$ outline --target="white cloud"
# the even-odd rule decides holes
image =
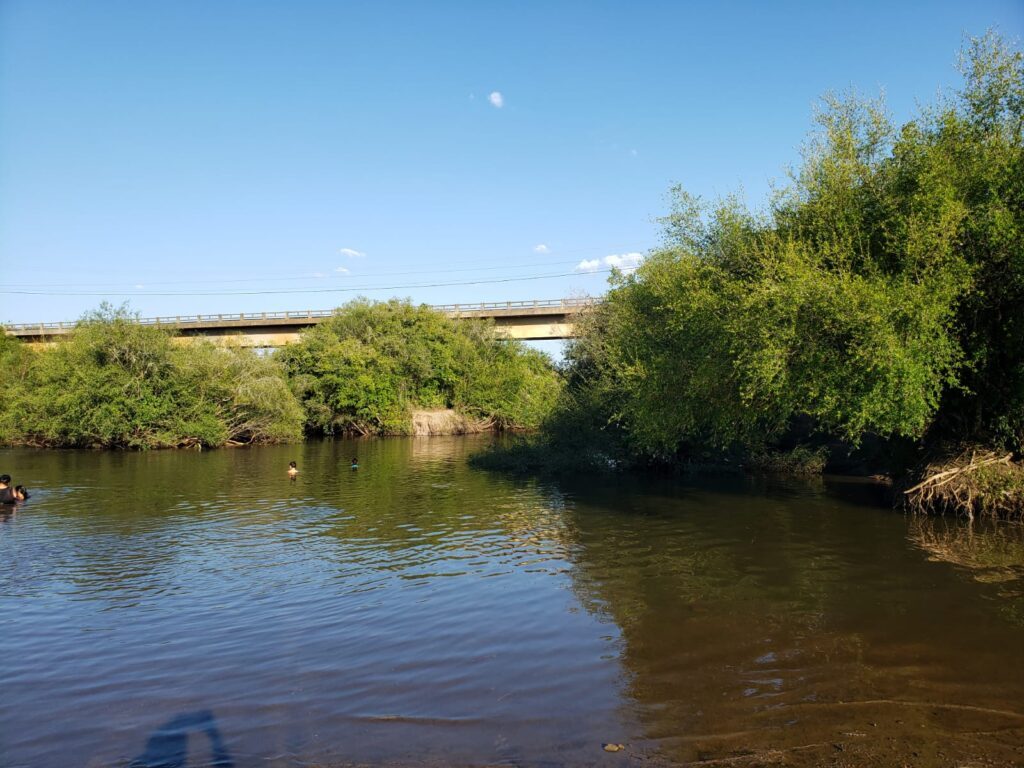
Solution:
[[[342,266],[340,266],[335,269],[335,272],[345,274],[347,274],[351,271],[347,268]]]
[[[142,284],[135,284],[133,287],[136,289],[142,289],[146,287]]]
[[[315,272],[311,274],[311,277],[316,278],[322,278],[326,277],[326,274],[322,272]]]
[[[594,272],[602,267],[619,269],[626,274],[634,272],[643,260],[643,255],[637,251],[624,254],[612,254],[600,259],[583,260],[576,266],[575,271],[580,272]]]
[[[550,248],[544,243],[541,243],[533,247],[533,251],[539,254],[546,254],[550,252]]]
[[[503,107],[504,103],[503,95],[498,91],[494,91],[489,94],[488,99],[491,105],[499,109]]]
[[[366,256],[366,252],[361,252],[357,250],[349,248],[342,248],[338,250],[341,254],[346,256],[350,258],[362,258]]]
[[[638,252],[631,252],[623,255],[609,255],[604,258],[604,263],[611,267],[619,269],[628,273],[634,271],[643,260],[643,255]]]

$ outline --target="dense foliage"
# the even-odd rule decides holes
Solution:
[[[288,387],[279,364],[244,349],[216,347],[208,343],[175,344],[167,331],[137,324],[125,311],[107,307],[86,317],[66,339],[49,348],[33,350],[5,335],[0,343],[0,362],[4,369],[4,385],[0,399],[0,441],[52,447],[95,447],[144,448],[197,445],[219,446],[232,442],[255,443],[291,440],[301,437],[302,410]]]
[[[358,299],[338,309],[334,317],[303,332],[301,341],[277,353],[306,409],[307,429],[313,432],[355,432],[363,434],[405,434],[411,432],[412,412],[421,409],[452,409],[476,421],[480,427],[512,428],[536,426],[551,408],[559,388],[559,379],[546,356],[513,340],[499,339],[490,323],[468,320],[454,320],[430,308],[396,300],[380,304]]]
[[[634,462],[750,460],[795,448],[818,461],[825,449],[835,455],[869,449],[892,467],[917,455],[928,445],[971,442],[1019,452],[1024,448],[1024,68],[1021,54],[993,35],[972,42],[962,55],[963,90],[901,127],[892,126],[879,102],[828,97],[799,167],[762,213],[753,213],[732,197],[708,206],[679,188],[672,190],[672,212],[664,219],[665,243],[633,275],[616,274],[606,301],[589,319],[568,355],[568,387],[547,428],[541,448],[563,448],[562,454]]]

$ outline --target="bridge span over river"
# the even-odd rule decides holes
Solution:
[[[299,331],[330,318],[335,310],[307,310],[301,311],[193,315],[139,318],[138,323],[173,329],[181,337],[203,337],[230,342],[241,346],[262,348],[283,346],[299,339]],[[589,298],[564,299],[435,305],[434,309],[444,312],[454,318],[481,318],[493,320],[499,332],[510,338],[526,340],[563,339],[574,336],[574,317],[596,301]],[[12,324],[5,326],[7,333],[32,343],[51,343],[73,330],[76,322],[51,322],[45,323]]]

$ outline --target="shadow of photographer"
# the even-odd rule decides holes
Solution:
[[[201,764],[215,768],[233,768],[234,764],[224,742],[211,711],[206,709],[178,715],[164,724],[149,737],[144,752],[132,760],[128,768],[185,768],[188,761],[190,733],[204,733],[209,741],[210,755],[209,761]]]

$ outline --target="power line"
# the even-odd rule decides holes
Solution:
[[[295,276],[294,271],[287,273],[268,274],[258,278],[204,278],[201,273],[190,269],[190,273],[199,276],[189,280],[163,281],[150,281],[142,278],[120,282],[91,282],[78,281],[71,283],[49,283],[48,287],[60,287],[73,286],[98,288],[108,286],[115,287],[129,284],[144,284],[156,286],[173,285],[186,285],[203,282],[208,283],[245,283],[267,281],[290,281],[331,278],[343,279],[343,275],[334,270],[324,273],[314,268],[309,275]],[[577,262],[578,258],[550,262],[546,255],[537,255],[535,262],[506,265],[479,266],[451,269],[434,269],[387,271],[378,272],[376,276],[396,276],[422,274],[436,274],[522,268],[526,267],[569,264]],[[559,250],[554,255],[577,253],[594,253],[595,249],[591,248]],[[620,251],[641,252],[642,249],[610,246],[603,251]],[[473,261],[447,262],[453,264],[477,264]]]
[[[612,273],[612,269],[583,272],[574,272],[480,280],[376,286],[370,285],[333,288],[281,290],[238,291],[185,292],[126,292],[113,291],[101,292],[67,292],[0,289],[0,294],[47,296],[106,296],[129,297],[171,296],[186,297],[211,296],[263,295],[313,294],[332,293],[351,293],[361,291],[400,290],[418,288],[426,288],[468,286],[549,279],[563,277],[577,277]]]
[[[148,281],[144,280],[132,281],[144,288],[150,286],[189,285],[200,283],[246,283],[275,281],[273,282],[325,279],[347,279],[352,276],[348,273],[340,273],[336,271],[332,273],[318,273],[286,277],[267,276],[252,278],[234,278],[218,280],[206,280],[202,278],[173,281]],[[427,269],[403,271],[385,271],[365,277],[383,277],[425,274],[439,274],[498,270],[507,269],[534,268],[538,266],[557,266],[578,263],[579,259],[558,261],[549,261],[544,264],[529,263],[450,269]],[[75,282],[71,283],[49,283],[47,287],[52,288],[71,286],[94,288],[109,287],[113,289],[126,285],[126,283],[104,282],[90,283]]]

